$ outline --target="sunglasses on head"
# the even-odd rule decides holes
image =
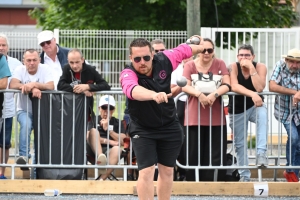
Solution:
[[[157,49],[159,50],[154,50],[156,54],[157,53],[161,51],[164,51],[166,49]]]
[[[41,43],[40,46],[43,47],[44,47],[46,43],[47,45],[51,44],[52,39]]]
[[[148,61],[150,61],[151,57],[149,56],[144,56],[142,57],[137,57],[133,58],[133,59],[135,63],[139,63],[141,60],[142,59],[147,62]]]
[[[214,49],[213,48],[209,48],[207,49],[203,49],[203,52],[200,53],[205,54],[207,51],[208,53],[209,54],[213,53]]]
[[[108,106],[106,105],[104,105],[102,106],[101,107],[102,110],[107,110],[108,108]],[[109,106],[109,110],[114,110],[116,108],[113,106]]]

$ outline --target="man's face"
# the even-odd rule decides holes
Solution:
[[[138,73],[143,74],[147,76],[150,76],[152,72],[152,65],[153,55],[148,45],[144,47],[132,47],[131,50],[132,54],[129,56],[134,68]]]
[[[33,75],[37,72],[39,63],[40,63],[40,58],[37,52],[35,51],[32,53],[31,53],[27,51],[24,55],[23,60],[24,65],[25,65],[27,70],[29,74]]]
[[[56,39],[54,38],[50,39],[52,40],[46,41],[41,43],[40,46],[41,46],[43,51],[48,55],[52,54],[56,54],[57,52]]]
[[[286,58],[286,62],[290,72],[293,73],[298,73],[300,69],[300,61],[293,60],[287,59]]]
[[[153,44],[152,46],[154,50],[154,53],[158,53],[160,51],[164,51],[166,49],[164,44],[160,43],[161,44]]]
[[[5,54],[3,55],[7,56],[8,50],[9,50],[6,39],[1,37],[0,38],[0,53]]]
[[[108,110],[108,105],[103,105],[100,107],[99,108],[100,115],[102,119],[107,119],[108,115],[108,111],[109,113],[109,118],[111,119],[112,116],[115,110],[115,107],[110,105]]]
[[[84,59],[80,54],[79,52],[72,52],[68,54],[68,62],[71,68],[74,72],[80,72],[82,70]]]
[[[239,62],[240,62],[244,59],[246,59],[252,61],[254,60],[255,56],[253,55],[252,54],[250,50],[244,49],[240,49],[237,56]]]

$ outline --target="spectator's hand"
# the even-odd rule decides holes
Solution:
[[[84,91],[85,96],[89,97],[93,96],[93,92],[88,91]]]
[[[100,125],[103,129],[103,130],[107,131],[108,127],[108,119],[101,119],[100,124]]]
[[[74,85],[73,90],[74,93],[76,93],[80,94],[84,92],[85,91],[89,90],[89,86],[86,84],[77,84],[79,85]]]
[[[20,87],[20,89],[22,93],[22,94],[26,94],[30,93],[35,86],[35,82],[32,82],[25,84]]]
[[[119,142],[113,140],[109,140],[109,144],[113,146],[119,146]]]
[[[204,94],[202,92],[198,98],[199,101],[204,109],[205,109],[205,106],[207,106],[211,104],[211,102],[207,96]]]
[[[242,59],[240,62],[240,64],[241,66],[250,70],[250,69],[253,65],[254,68],[252,61],[247,59]]]
[[[209,105],[212,106],[214,103],[216,99],[215,94],[216,93],[210,93],[207,97],[209,101]]]
[[[155,93],[152,97],[152,99],[158,103],[158,104],[166,102],[164,103],[168,103],[168,98],[172,97],[172,93],[167,94],[164,92],[158,92],[160,93]]]
[[[41,99],[42,93],[40,92],[42,91],[37,88],[33,88],[32,91],[32,97],[36,97],[40,99]]]
[[[296,93],[293,97],[293,105],[297,105],[300,100],[300,91],[296,92]]]
[[[261,107],[263,104],[262,98],[256,93],[255,92],[252,96],[252,101],[253,101],[255,106],[257,107]]]

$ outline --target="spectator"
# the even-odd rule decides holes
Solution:
[[[151,41],[151,44],[152,48],[154,54],[155,52],[155,54],[161,51],[164,51],[166,49],[164,41],[161,39],[155,39]]]
[[[38,43],[42,48],[43,51],[40,55],[41,59],[41,63],[49,65],[52,70],[52,71],[54,78],[55,89],[57,88],[57,84],[61,75],[62,75],[62,69],[64,65],[68,64],[67,56],[68,56],[69,49],[61,47],[56,43],[56,39],[54,36],[53,32],[48,30],[43,30],[45,31],[40,32],[37,37],[38,39]]]
[[[172,71],[176,69],[180,62],[184,59],[191,57],[192,55],[203,51],[202,43],[199,45],[191,45],[183,44],[169,51],[169,50],[154,55],[152,51],[150,42],[143,38],[139,38],[132,41],[129,48],[131,64],[120,73],[120,80],[123,91],[128,98],[128,104],[131,121],[129,128],[129,132],[138,164],[139,174],[137,185],[137,191],[139,199],[152,199],[154,195],[153,186],[153,177],[155,169],[155,164],[158,164],[159,175],[158,176],[157,191],[158,199],[170,199],[172,189],[173,171],[183,140],[183,131],[176,114],[175,106],[170,87],[171,75]]]
[[[276,119],[282,123],[286,130],[288,138],[286,144],[286,154],[287,166],[300,166],[300,125],[299,118],[300,120],[299,104],[300,98],[300,94],[299,90],[300,86],[299,80],[300,80],[300,49],[290,49],[287,55],[283,55],[284,60],[281,60],[277,62],[269,81],[269,90],[272,92],[277,92],[283,95],[276,95],[275,99],[274,108],[274,115]],[[288,182],[299,182],[299,169],[287,169],[282,173]]]
[[[188,62],[184,65],[183,74],[187,79],[187,85],[181,89],[188,94],[189,94],[187,112],[189,117],[185,116],[185,125],[188,129],[188,151],[189,161],[188,165],[197,167],[198,163],[202,166],[208,166],[210,165],[215,166],[226,165],[227,130],[225,116],[221,114],[223,103],[221,96],[229,91],[230,91],[230,82],[229,73],[223,60],[215,58],[214,48],[214,44],[209,38],[204,38],[204,51],[198,54],[196,59]],[[217,75],[223,75],[222,85],[216,90],[209,94],[204,94],[193,87],[191,76],[193,74],[198,74],[199,72],[206,74],[210,73]],[[199,170],[199,181],[214,181],[214,170]],[[186,175],[186,181],[195,181],[195,170],[187,170]],[[225,181],[226,174],[226,170],[219,170],[217,180],[220,181]],[[200,137],[198,132],[200,129]],[[200,147],[200,155],[198,153]]]
[[[41,91],[46,90],[54,90],[54,81],[52,75],[51,70],[48,65],[41,64],[39,55],[37,51],[32,49],[29,49],[24,52],[23,61],[24,65],[18,66],[14,71],[14,73],[10,82],[10,89],[14,89],[21,90],[21,94],[18,94],[17,111],[17,120],[20,124],[19,143],[19,156],[16,162],[18,164],[26,164],[31,156],[30,151],[30,138],[31,132],[33,128],[32,121],[32,106],[31,101],[28,96],[29,93],[32,93],[32,97],[42,98]],[[20,168],[24,170],[29,168]]]
[[[122,150],[120,147],[123,143],[123,139],[125,138],[125,133],[124,135],[125,130],[123,124],[118,121],[120,120],[112,116],[115,110],[116,104],[114,97],[110,95],[105,95],[100,98],[99,108],[100,115],[94,120],[98,119],[97,123],[97,131],[94,127],[90,130],[90,134],[96,135],[99,131],[99,136],[93,138],[89,140],[89,144],[93,143],[99,145],[105,153],[109,158],[109,162],[108,160],[109,165],[115,165],[118,163]],[[107,169],[106,173],[100,174],[99,180],[104,180],[109,177],[113,169]],[[87,153],[92,156],[95,152],[95,151],[91,149],[88,144]],[[119,128],[119,122],[122,125]],[[107,149],[109,146],[109,150]]]
[[[231,71],[230,75],[232,87],[232,91],[241,94],[234,96],[230,95],[228,108],[230,123],[230,127],[233,131],[236,156],[237,156],[237,162],[238,166],[248,166],[247,146],[244,145],[247,138],[248,122],[256,123],[256,135],[257,139],[256,148],[256,166],[263,167],[268,165],[266,153],[267,141],[267,108],[263,101],[263,96],[256,93],[262,92],[265,87],[266,81],[266,74],[267,70],[265,64],[254,62],[255,57],[253,47],[250,45],[245,44],[238,48],[238,54],[237,56],[238,62],[232,63],[229,67]],[[241,182],[250,182],[251,173],[249,169],[240,169],[239,172]],[[244,104],[245,100],[246,96],[246,105]]]
[[[13,118],[15,114],[15,107],[14,94],[12,93],[5,93],[4,96],[4,100],[2,112],[2,117],[4,121],[2,127],[0,130],[0,160],[2,163],[3,159],[3,152],[2,148],[3,142],[3,134],[5,134],[5,154],[4,162],[7,163],[9,156],[9,150],[11,146],[11,140],[12,126]],[[8,56],[9,46],[9,42],[7,36],[4,34],[0,33],[0,53],[2,53],[7,59],[9,69],[11,74],[13,74],[15,68],[23,64],[20,61],[15,58]],[[6,179],[5,175],[4,177],[5,171],[5,167],[0,167],[0,179]],[[9,78],[8,81],[7,88],[8,88],[11,78]]]
[[[171,77],[171,92],[174,98],[183,91],[181,87],[177,85],[177,81],[181,76],[182,78],[184,64],[189,61],[192,60],[192,56],[191,58],[185,59],[180,63],[176,70],[173,71]],[[182,126],[182,128],[184,128],[184,122],[185,106],[187,95],[183,95],[178,98],[176,106],[177,112],[177,113],[179,120],[179,121]],[[185,138],[184,136],[184,141],[179,155],[177,159],[181,165],[186,165],[186,143]],[[177,170],[179,177],[178,181],[182,181],[186,180],[186,170],[183,168],[178,167]],[[183,130],[185,136],[185,129],[183,129]]]
[[[86,97],[88,97],[87,101],[90,106],[89,111],[89,118],[91,117],[90,115],[93,114],[93,103],[94,101],[93,96],[93,92],[97,91],[110,90],[110,86],[108,84],[101,76],[98,72],[95,67],[89,65],[84,62],[84,58],[81,51],[78,49],[71,49],[68,54],[68,63],[63,68],[63,72],[58,84],[57,88],[62,91],[73,92],[77,94],[85,94]],[[98,146],[97,160],[97,164],[106,165],[106,156],[102,152],[101,145]],[[96,144],[90,141],[95,141],[96,134],[92,132],[91,134],[89,131],[87,133],[87,141],[91,146],[92,150],[95,152],[96,148]],[[89,120],[87,130],[89,130],[94,126],[91,120]]]

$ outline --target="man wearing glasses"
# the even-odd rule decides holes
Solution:
[[[41,32],[37,35],[38,40],[38,44],[42,47],[43,52],[40,54],[41,59],[41,63],[49,65],[53,72],[55,88],[55,90],[59,79],[62,74],[62,69],[64,65],[68,63],[67,57],[69,49],[61,47],[56,43],[56,40],[52,31],[46,30]]]
[[[247,138],[248,122],[256,123],[256,131],[255,131],[257,140],[256,145],[256,165],[260,167],[264,167],[268,165],[266,153],[267,143],[267,108],[263,101],[263,96],[257,93],[262,92],[265,87],[267,70],[265,64],[254,62],[255,57],[253,47],[247,44],[245,44],[238,48],[238,54],[237,56],[238,62],[233,63],[228,67],[231,69],[230,76],[232,91],[241,95],[229,95],[229,103],[228,108],[230,123],[230,127],[233,131],[234,137],[235,151],[237,154],[237,162],[239,166],[248,166],[247,145],[244,145]],[[249,169],[240,169],[239,172],[241,182],[249,182],[250,180],[251,173]]]
[[[278,61],[270,78],[269,85],[269,91],[276,92],[283,95],[276,95],[275,99],[274,108],[274,115],[276,119],[282,123],[286,130],[288,138],[286,144],[286,159],[287,161],[286,166],[300,166],[300,115],[299,108],[300,94],[299,90],[300,86],[299,82],[300,78],[300,49],[290,49],[287,55],[283,55],[284,60]],[[299,169],[287,169],[282,173],[288,182],[299,182]]]
[[[102,149],[102,152],[109,156],[109,165],[116,165],[122,152],[121,146],[123,146],[123,140],[126,136],[125,135],[125,129],[123,123],[120,123],[118,119],[113,116],[115,109],[116,103],[114,97],[110,95],[105,95],[100,98],[99,105],[99,111],[100,115],[96,118],[96,116],[94,120],[96,122],[97,128],[92,128],[89,132],[88,137],[88,141],[87,152],[89,156],[93,156],[96,151],[95,146],[94,149],[90,148],[98,144],[98,148]],[[107,179],[110,175],[113,169],[107,169],[107,171],[100,171],[100,175],[97,179],[101,181]]]
[[[63,71],[57,86],[57,89],[62,91],[73,92],[77,94],[86,94],[84,95],[90,98],[87,98],[88,105],[90,105],[89,112],[89,116],[93,114],[93,105],[94,101],[93,96],[93,92],[98,91],[110,90],[110,87],[106,81],[102,77],[98,72],[95,67],[87,64],[86,63],[81,51],[78,49],[71,49],[68,53],[68,63],[63,67]],[[97,160],[96,164],[105,165],[106,163],[106,156],[102,152],[101,146],[98,146],[98,153],[96,156]],[[93,126],[91,119],[88,124],[87,130],[90,130]],[[88,131],[87,136],[88,143],[93,140]],[[95,143],[90,143],[93,150],[97,149]]]
[[[123,91],[128,98],[128,104],[131,121],[128,129],[132,142],[134,151],[137,158],[139,173],[137,184],[137,191],[139,199],[153,199],[154,195],[153,182],[153,177],[156,163],[159,171],[157,185],[157,191],[158,199],[170,199],[172,189],[173,177],[173,171],[183,140],[183,131],[176,114],[176,110],[174,101],[172,97],[170,85],[172,71],[176,69],[181,61],[203,51],[203,42],[201,36],[195,36],[202,40],[199,45],[188,44],[182,44],[175,48],[170,50],[166,50],[160,53],[154,54],[150,42],[143,38],[139,38],[132,41],[129,48],[131,64],[121,72],[120,77],[121,86]]]
[[[166,49],[164,41],[161,39],[155,39],[151,41],[151,45],[155,54],[161,51],[164,51]]]

